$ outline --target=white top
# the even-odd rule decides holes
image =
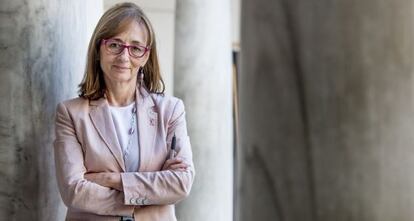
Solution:
[[[135,105],[135,101],[129,105],[122,107],[109,106],[109,110],[110,110],[115,128],[118,141],[122,149],[125,164],[126,172],[134,172],[138,171],[139,161],[139,154],[138,133],[138,129],[137,125],[138,120],[135,112],[135,131],[132,135],[128,134],[131,127],[132,117],[132,111]],[[131,140],[129,148],[128,149],[128,144],[130,138]]]

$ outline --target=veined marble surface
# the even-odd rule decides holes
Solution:
[[[183,203],[177,206],[177,215],[179,220],[186,221],[196,220],[201,221],[226,221],[233,220],[233,150],[232,111],[232,82],[230,6],[230,0],[216,0],[204,1],[184,0],[177,1],[176,18],[174,94],[183,99],[186,109],[187,126],[193,149],[193,155],[196,171],[196,175],[191,194]]]
[[[54,138],[54,117],[56,105],[59,101],[76,96],[77,86],[80,82],[84,72],[85,67],[87,45],[94,27],[103,10],[102,1],[69,1],[57,0],[29,1],[18,0],[14,1],[2,1],[0,13],[0,111],[0,164],[2,180],[0,178],[0,217],[6,217],[11,220],[63,220],[66,209],[62,203],[57,188],[54,167],[52,142]]]
[[[263,220],[284,221],[414,221],[414,177],[411,172],[414,167],[414,62],[414,25],[413,0],[382,1],[370,0],[353,1],[343,0],[284,1],[280,0],[243,0],[242,5],[242,50],[240,85],[240,114],[241,148],[238,156],[239,172],[237,221]]]

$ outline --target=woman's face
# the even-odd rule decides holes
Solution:
[[[127,48],[125,48],[121,53],[117,54],[110,52],[107,48],[104,43],[101,43],[100,48],[100,66],[103,71],[106,84],[111,83],[125,83],[136,82],[139,68],[144,66],[148,59],[149,55],[149,51],[145,53],[144,57],[136,58],[131,56]],[[124,31],[116,35],[109,39],[112,42],[129,45],[140,46],[146,46],[147,42],[147,31],[144,24],[132,21],[125,27]],[[116,43],[111,45],[117,45]]]

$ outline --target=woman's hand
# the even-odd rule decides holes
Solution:
[[[162,170],[176,170],[185,171],[189,166],[188,164],[184,163],[184,160],[180,158],[174,158],[166,160],[162,168]]]
[[[116,189],[120,191],[124,190],[123,189],[122,184],[121,177],[120,173],[106,172],[100,172],[98,173],[88,173],[84,175],[84,178],[89,181],[93,182],[105,187]]]

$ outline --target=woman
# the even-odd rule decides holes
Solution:
[[[175,220],[174,204],[188,196],[195,175],[190,144],[186,127],[184,107],[182,101],[176,98],[163,95],[164,84],[160,75],[154,32],[149,21],[140,8],[133,3],[123,3],[110,8],[101,18],[94,32],[89,45],[86,72],[83,80],[80,85],[80,94],[77,98],[60,103],[57,108],[56,119],[56,139],[54,144],[57,178],[61,196],[68,209],[66,220],[135,220]]]

